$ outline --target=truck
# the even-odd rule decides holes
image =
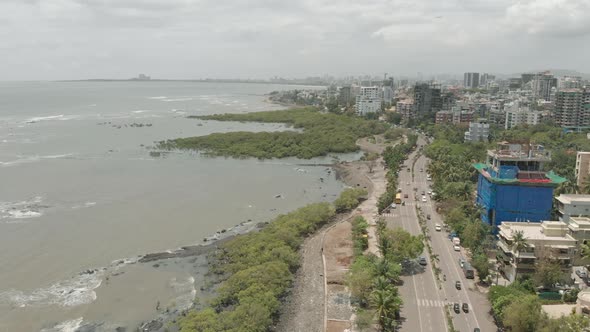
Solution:
[[[470,263],[468,262],[464,262],[463,267],[462,267],[465,277],[469,279],[474,279],[474,271]]]
[[[454,245],[455,245],[459,246],[460,244],[460,239],[457,237],[453,237],[452,241]]]

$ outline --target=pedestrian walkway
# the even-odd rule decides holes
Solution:
[[[453,302],[447,301],[436,300],[428,299],[418,299],[416,304],[420,307],[442,307],[453,304]]]

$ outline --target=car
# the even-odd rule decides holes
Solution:
[[[440,224],[435,224],[435,230],[440,232],[441,230],[442,232],[442,228]]]
[[[453,247],[454,251],[458,251],[459,253],[460,249],[460,246],[458,245],[454,245]]]
[[[410,168],[407,168],[408,173],[410,170]]]
[[[423,169],[421,167],[420,172],[423,172]]]
[[[473,332],[480,332],[482,331],[478,328],[474,328]]]
[[[400,188],[398,188],[397,193],[401,193],[402,191],[402,189]]]
[[[431,219],[431,215],[429,214],[427,214],[427,219],[430,220]]]
[[[422,198],[422,202],[427,202],[426,198],[424,195]]]
[[[430,195],[432,194],[432,191],[428,190],[430,191],[427,191],[427,194]]]
[[[462,258],[460,258],[459,261],[460,266],[462,269],[465,263],[465,260]]]
[[[575,272],[578,277],[583,278],[581,279],[587,278],[587,273],[584,267],[583,267],[575,269]]]
[[[460,281],[456,281],[455,286],[457,290],[461,290],[461,283]]]
[[[469,307],[467,303],[463,303],[462,306],[462,310],[466,313],[470,312],[469,311]]]
[[[408,198],[408,194],[406,194],[408,193],[404,194],[404,198]]]
[[[459,303],[454,303],[453,307],[455,312],[458,314],[459,312],[460,314],[460,308]]]
[[[392,203],[391,206],[392,209],[396,209],[397,206],[396,203]]]
[[[425,191],[423,191],[420,193],[424,196],[425,195]]]
[[[428,175],[426,179],[428,180],[426,181],[430,181],[433,179],[429,176]]]
[[[427,265],[427,261],[425,257],[421,256],[420,258],[419,256],[419,264],[425,266]]]

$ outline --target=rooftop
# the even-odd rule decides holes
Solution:
[[[585,203],[590,204],[590,195],[576,194],[561,194],[555,199],[563,204],[581,203]]]
[[[574,232],[590,230],[590,218],[586,217],[570,217],[568,225],[569,228]]]
[[[572,245],[576,245],[576,241],[572,236],[568,234],[568,227],[566,223],[559,221],[544,221],[540,223],[532,222],[502,222],[499,227],[499,235],[509,240],[513,240],[513,234],[518,231],[523,233],[525,239],[531,241],[554,241],[565,242]]]

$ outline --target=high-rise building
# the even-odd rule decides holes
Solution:
[[[588,177],[590,174],[590,152],[577,152],[577,155],[575,169],[575,173],[577,186],[581,189],[583,189],[587,182]]]
[[[509,129],[521,125],[536,125],[540,123],[542,119],[542,112],[530,110],[529,107],[520,105],[519,101],[515,101],[505,105],[504,108],[506,116],[505,121],[505,129]]]
[[[571,89],[582,88],[582,78],[577,76],[564,76],[559,79],[559,89]]]
[[[532,73],[525,73],[521,74],[521,84],[524,85],[528,83],[533,80],[536,74]]]
[[[371,113],[376,113],[381,111],[381,103],[380,88],[375,86],[370,87],[361,87],[359,95],[357,95],[356,100],[356,111],[358,115],[365,115]]]
[[[478,73],[466,72],[468,73],[464,73],[464,87],[466,88],[475,89],[473,88],[478,88],[480,83],[480,74]]]
[[[414,88],[414,111],[418,114],[423,114],[431,112],[434,113],[440,111],[442,107],[441,92],[440,85],[432,83],[417,83]]]
[[[547,172],[543,171],[544,164],[551,161],[551,154],[542,146],[529,143],[513,143],[503,142],[498,144],[496,149],[487,151],[487,163],[473,164],[479,173],[477,188],[477,204],[483,208],[481,216],[482,220],[492,226],[495,231],[501,222],[508,221],[522,221],[539,222],[543,220],[550,220],[553,201],[553,192],[555,188],[567,180],[551,171]]]
[[[543,72],[535,75],[532,81],[532,85],[533,97],[544,100],[549,101],[551,100],[551,96],[552,88],[557,88],[557,78],[556,78],[548,72]]]
[[[509,81],[509,86],[508,86],[510,90],[516,90],[521,88],[523,84],[523,82],[522,78],[510,78]]]
[[[414,105],[414,101],[410,99],[405,99],[407,100],[402,100],[397,102],[396,105],[396,112],[400,114],[404,120],[409,120],[407,119],[415,118]]]
[[[590,90],[586,89],[564,89],[556,92],[556,99],[553,117],[555,123],[565,128],[575,129],[577,130],[590,127]]]
[[[346,86],[344,86],[339,89],[338,100],[341,105],[350,105],[353,99],[352,94],[352,90],[350,85]]]
[[[451,92],[446,92],[441,95],[441,110],[444,111],[450,111],[455,104],[455,95]]]
[[[489,138],[489,125],[486,120],[481,119],[477,121],[469,123],[469,129],[464,135],[464,140],[467,142],[478,142],[480,141],[487,142]]]

